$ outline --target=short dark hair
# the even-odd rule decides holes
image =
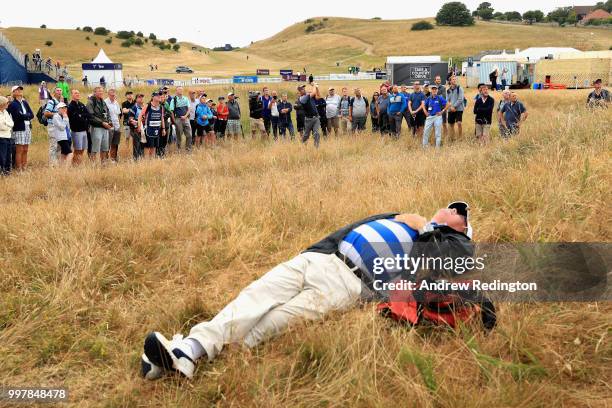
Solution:
[[[477,87],[477,89],[479,89],[483,86],[485,86],[485,84],[483,83],[479,83]]]
[[[125,96],[127,96],[131,94],[133,94],[133,92],[131,91],[127,91],[125,94]]]

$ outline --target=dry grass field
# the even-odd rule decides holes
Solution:
[[[612,308],[611,303],[500,304],[499,326],[487,336],[471,325],[454,331],[440,328],[408,329],[391,325],[373,312],[373,305],[293,327],[288,333],[253,350],[229,346],[213,364],[201,364],[192,382],[172,377],[149,383],[138,377],[142,340],[149,330],[186,333],[194,323],[210,318],[248,283],[334,229],[360,217],[385,211],[409,211],[429,215],[452,199],[465,199],[471,203],[477,242],[610,241],[610,164],[612,111],[589,112],[583,106],[586,91],[524,91],[519,94],[532,114],[519,137],[503,143],[494,131],[494,141],[484,148],[473,141],[473,115],[467,112],[465,138],[438,151],[421,149],[406,133],[397,143],[369,133],[323,140],[320,150],[296,142],[234,141],[188,155],[171,154],[167,159],[133,163],[125,158],[117,165],[51,169],[46,167],[46,144],[39,126],[31,154],[32,166],[27,172],[0,179],[0,271],[0,384],[24,386],[67,386],[73,407],[314,407],[604,407],[612,405],[610,394],[612,349],[610,339]],[[228,89],[209,87],[209,95],[218,95]],[[369,83],[365,88],[368,96],[376,84]]]
[[[46,29],[13,27],[0,30],[24,52],[30,52],[39,47],[44,54],[64,62],[79,76],[81,63],[95,58],[101,46],[112,60],[124,64],[124,74],[144,78],[192,78],[193,74],[177,75],[173,69],[178,65],[187,65],[196,71],[196,76],[226,77],[238,74],[254,74],[257,68],[282,69],[293,69],[301,72],[305,66],[308,71],[317,73],[346,72],[347,66],[358,65],[366,69],[383,66],[387,55],[441,55],[445,57],[464,57],[489,49],[521,49],[533,46],[555,46],[574,47],[581,50],[607,50],[612,44],[612,31],[608,30],[570,27],[554,27],[499,24],[479,21],[475,26],[466,28],[448,27],[437,27],[432,31],[410,31],[411,25],[418,20],[373,20],[325,17],[316,17],[310,23],[301,22],[293,25],[273,36],[237,51],[204,53],[192,50],[193,43],[181,43],[180,52],[162,51],[150,44],[140,47],[122,48],[120,39],[114,38],[110,45],[104,42],[106,36],[99,36],[73,29]],[[311,33],[305,31],[308,25],[322,23],[323,27]],[[152,74],[148,69],[149,63],[158,64],[159,70]],[[52,47],[43,46],[48,39],[54,42]]]

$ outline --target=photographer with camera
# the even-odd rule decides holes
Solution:
[[[249,91],[249,100],[250,122],[252,136],[254,139],[258,130],[263,138],[268,136],[264,124],[263,115],[264,105],[259,91]]]

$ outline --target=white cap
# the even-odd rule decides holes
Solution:
[[[11,88],[11,93],[18,89],[22,89],[23,91],[23,87],[20,85],[16,85]]]
[[[60,102],[57,106],[57,109],[64,108],[68,106],[64,103],[64,102]]]

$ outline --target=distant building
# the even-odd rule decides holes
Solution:
[[[589,21],[593,20],[606,19],[612,17],[612,14],[606,11],[601,9],[598,9],[593,11],[588,14],[583,18],[580,20],[581,24],[585,24]]]
[[[592,6],[573,6],[572,11],[576,14],[577,18],[579,21],[583,19],[596,8],[595,7],[594,5]]]

